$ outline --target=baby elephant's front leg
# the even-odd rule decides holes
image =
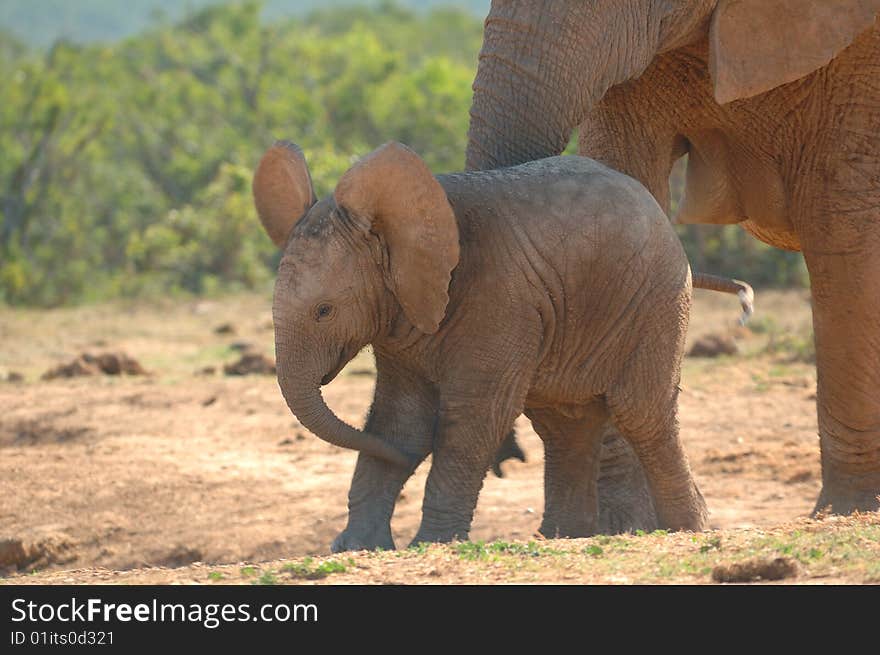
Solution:
[[[339,552],[351,550],[372,550],[378,548],[393,550],[395,546],[392,536],[390,524],[396,501],[403,486],[412,473],[412,469],[406,469],[369,455],[360,454],[349,493],[349,513],[347,527],[334,540],[331,546],[331,552]]]
[[[382,435],[403,450],[424,458],[431,450],[436,412],[434,400],[423,381],[399,369],[377,354],[377,380],[373,405],[365,427],[368,431]],[[392,536],[390,523],[396,501],[404,484],[413,472],[413,468],[404,468],[369,455],[360,454],[349,493],[349,513],[347,527],[336,538],[331,547],[332,552],[378,548],[391,549],[395,547]]]
[[[494,455],[518,413],[487,400],[478,407],[472,406],[449,408],[440,416],[431,469],[426,485],[421,526],[411,544],[467,540],[479,493]]]

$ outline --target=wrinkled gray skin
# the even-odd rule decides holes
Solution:
[[[810,274],[818,375],[817,403],[823,486],[815,509],[843,513],[880,507],[880,122],[880,0],[552,0],[492,0],[475,82],[467,156],[468,169],[491,169],[560,154],[576,127],[579,131],[579,151],[641,181],[668,210],[668,179],[673,162],[688,153],[687,184],[678,222],[738,223],[759,239],[780,248],[803,251]],[[656,528],[638,463],[618,444],[603,451],[600,493],[604,531],[622,526]]]
[[[598,530],[597,482],[599,445],[603,427],[610,417],[643,464],[660,524],[667,529],[702,530],[706,525],[706,507],[693,479],[678,435],[677,394],[691,291],[690,267],[667,217],[647,191],[634,180],[583,157],[557,157],[504,170],[436,176],[451,207],[460,250],[448,286],[448,300],[437,327],[416,328],[422,317],[401,305],[393,266],[405,266],[406,253],[397,250],[396,231],[421,231],[421,215],[400,222],[385,214],[417,173],[412,161],[377,175],[365,174],[337,193],[311,206],[286,242],[278,274],[273,307],[279,383],[291,409],[308,429],[331,442],[357,447],[357,435],[347,434],[320,398],[319,385],[328,383],[364,345],[373,344],[377,374],[375,396],[364,430],[413,460],[360,453],[351,486],[347,527],[334,541],[332,550],[393,548],[390,521],[397,496],[419,461],[432,452],[432,464],[425,488],[422,521],[413,543],[466,539],[484,477],[517,415],[526,413],[545,445],[545,510],[540,532],[548,536],[587,536]],[[367,158],[363,169],[413,154],[391,143]],[[280,182],[260,188],[282,190],[287,178],[275,176]],[[409,212],[425,194],[399,205]],[[441,231],[432,217],[430,230]],[[433,266],[423,260],[418,270]]]

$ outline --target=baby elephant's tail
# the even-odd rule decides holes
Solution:
[[[743,311],[739,321],[741,325],[745,325],[749,318],[754,312],[754,291],[750,285],[741,281],[709,274],[693,272],[692,277],[692,286],[695,288],[700,288],[738,295]]]

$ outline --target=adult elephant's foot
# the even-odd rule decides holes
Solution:
[[[820,404],[819,417],[821,441],[823,486],[813,513],[850,514],[854,512],[877,511],[880,507],[880,443],[880,430],[854,430],[845,428],[842,422],[835,420]]]
[[[847,490],[837,490],[829,489],[828,485],[824,485],[813,511],[813,516],[824,513],[843,514],[851,514],[855,512],[868,512],[880,510],[880,498],[876,491],[868,491],[845,489]]]
[[[395,550],[395,545],[391,534],[390,525],[380,526],[364,526],[360,528],[349,526],[335,538],[331,545],[331,552],[336,553],[348,551],[381,549],[386,550]]]
[[[617,432],[609,421],[604,430],[598,485],[599,511],[598,532],[602,534],[615,534],[639,530],[652,531],[660,528],[651,493],[642,467],[631,447]]]

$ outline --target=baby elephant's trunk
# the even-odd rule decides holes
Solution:
[[[737,280],[704,273],[698,273],[694,272],[692,276],[692,286],[695,288],[700,288],[738,295],[743,311],[739,321],[741,325],[745,325],[749,318],[754,312],[754,293],[752,287],[747,283]]]

